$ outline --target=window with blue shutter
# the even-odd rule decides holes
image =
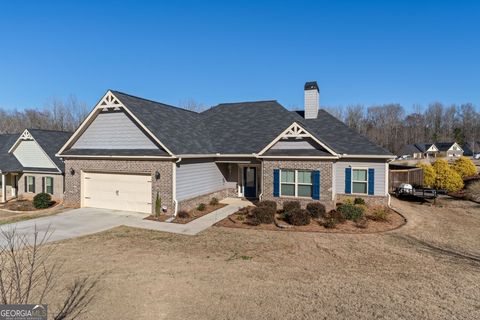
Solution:
[[[312,174],[313,181],[312,186],[312,198],[316,200],[320,200],[320,171],[313,171]]]
[[[375,169],[371,168],[369,168],[368,171],[368,195],[374,195],[374,189],[375,173]]]
[[[275,197],[279,197],[280,183],[280,170],[278,169],[274,169],[273,172],[273,196]]]
[[[352,180],[351,181],[352,175],[352,169],[350,168],[345,168],[345,194],[351,194],[351,190]]]

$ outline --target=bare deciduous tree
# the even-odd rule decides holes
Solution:
[[[47,244],[52,232],[48,230],[42,235],[35,229],[32,235],[19,234],[15,228],[0,230],[0,296],[1,304],[44,304],[52,292],[58,293],[57,281],[63,265],[54,260],[53,254],[56,248],[54,244]],[[76,280],[67,289],[65,300],[55,313],[53,318],[57,320],[74,319],[84,312],[94,297],[93,291],[99,280],[99,276],[94,278],[90,277],[84,277]]]

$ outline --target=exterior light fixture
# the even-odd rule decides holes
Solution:
[[[75,170],[72,168],[71,167],[69,171],[72,176],[75,175]]]
[[[158,180],[160,179],[160,172],[157,170],[155,173],[155,179]]]

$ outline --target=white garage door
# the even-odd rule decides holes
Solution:
[[[90,207],[150,213],[152,208],[151,197],[152,188],[151,181],[151,176],[147,175],[114,174],[106,173],[85,173],[83,175],[83,196],[82,207]]]

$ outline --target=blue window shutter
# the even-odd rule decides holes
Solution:
[[[320,171],[313,171],[312,174],[312,198],[316,200],[320,200]]]
[[[374,195],[374,189],[375,173],[375,169],[371,168],[369,168],[368,171],[368,195]]]
[[[352,169],[350,168],[345,168],[345,194],[351,194],[351,187]]]
[[[273,196],[275,197],[279,197],[280,191],[280,170],[278,169],[274,169],[273,172],[273,185],[274,183],[273,190]]]

